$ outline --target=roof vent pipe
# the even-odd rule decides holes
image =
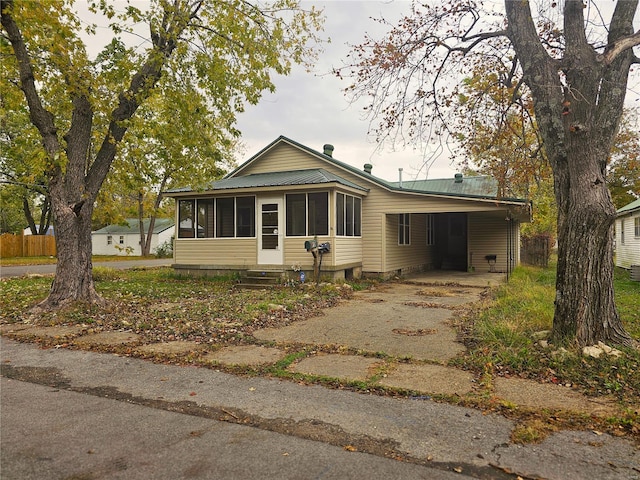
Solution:
[[[454,177],[455,178],[454,182],[457,183],[462,183],[463,181],[463,174],[461,173],[456,173]]]
[[[323,147],[323,153],[328,156],[332,157],[333,152],[334,150],[334,146],[330,144],[325,144]]]
[[[371,174],[372,172],[373,165],[369,163],[365,164],[364,165],[364,172],[368,174]]]
[[[399,177],[399,188],[402,188],[403,186],[402,175],[403,169],[401,166],[399,169],[398,167]]]

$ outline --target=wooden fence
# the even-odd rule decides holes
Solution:
[[[552,239],[550,235],[536,235],[534,236],[521,238],[521,261],[526,264],[538,266],[547,267],[551,253]]]
[[[25,235],[3,234],[0,237],[0,258],[17,257],[52,256],[56,255],[55,237],[48,235]]]

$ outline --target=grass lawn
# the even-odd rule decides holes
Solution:
[[[146,343],[161,341],[188,340],[209,344],[213,349],[227,345],[263,343],[251,335],[256,329],[281,326],[313,316],[321,309],[333,305],[342,297],[348,297],[351,290],[329,284],[319,289],[312,285],[265,290],[243,290],[235,288],[235,277],[203,278],[178,277],[170,268],[120,271],[103,264],[93,267],[97,290],[109,303],[103,308],[77,305],[62,312],[40,314],[29,320],[38,325],[81,325],[87,331],[126,330],[140,334]],[[467,351],[449,363],[473,371],[480,377],[513,376],[535,379],[542,382],[570,385],[586,394],[596,396],[607,395],[615,397],[626,412],[623,417],[607,419],[609,431],[624,431],[640,437],[640,416],[637,412],[640,401],[640,349],[624,349],[622,357],[591,358],[582,356],[579,349],[572,345],[557,346],[541,344],[534,334],[552,328],[555,268],[518,267],[508,283],[491,291],[488,296],[457,319],[456,324],[466,339]],[[52,278],[9,278],[0,282],[0,323],[23,322],[28,316],[29,308],[47,296]],[[640,339],[640,283],[630,281],[628,272],[617,269],[615,281],[616,300],[625,327],[636,339]],[[304,345],[289,345],[286,360],[264,369],[227,369],[234,373],[291,377],[286,367],[292,362],[309,354],[310,349]],[[332,379],[326,385],[395,394],[373,385],[342,384]],[[39,338],[38,343],[50,348],[60,342],[56,339]],[[157,359],[174,363],[189,363],[191,359],[179,357]],[[133,354],[125,345],[107,350],[126,355]],[[534,419],[545,424],[558,423],[558,416]],[[368,288],[367,282],[353,283],[352,289]],[[315,345],[313,351],[333,347]],[[573,418],[564,422],[571,429]],[[494,408],[490,405],[477,404],[481,408]]]
[[[578,385],[583,392],[591,395],[613,394],[623,404],[640,406],[640,349],[622,348],[624,354],[619,358],[604,356],[598,359],[583,356],[576,345],[545,346],[535,334],[552,328],[555,287],[555,265],[548,268],[519,267],[514,271],[508,283],[493,291],[491,299],[475,312],[465,326],[468,340],[468,354],[453,361],[460,366],[504,376],[515,375],[553,383]],[[614,286],[617,306],[625,328],[636,340],[640,340],[640,282],[631,281],[628,271],[616,268]]]

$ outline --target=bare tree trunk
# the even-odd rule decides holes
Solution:
[[[57,259],[56,274],[48,297],[35,308],[35,310],[47,310],[61,307],[77,301],[102,305],[105,301],[96,291],[92,275],[92,268],[91,219],[93,208],[93,202],[87,202],[77,213],[59,201],[54,203],[54,213],[56,220],[56,246],[58,254]]]
[[[632,50],[608,60],[607,53],[598,56],[585,37],[583,3],[578,0],[565,0],[564,17],[565,53],[561,60],[552,59],[540,43],[528,2],[505,2],[509,25],[509,37],[522,64],[525,82],[532,91],[537,122],[554,172],[554,189],[558,210],[558,239],[559,243],[553,335],[556,342],[571,338],[581,345],[590,345],[602,341],[631,346],[634,342],[624,329],[614,301],[613,278],[613,238],[612,229],[616,212],[606,185],[606,161],[621,118],[629,68],[633,60]],[[610,28],[610,43],[634,32],[628,18],[633,18],[637,1],[618,3]]]
[[[631,338],[624,330],[614,300],[613,278],[614,274],[612,225],[615,219],[615,209],[610,199],[603,198],[602,191],[608,196],[606,188],[600,188],[600,194],[591,186],[584,188],[574,184],[572,188],[568,204],[559,214],[558,233],[559,244],[553,336],[557,341],[566,338],[575,338],[579,345],[591,345],[601,341],[625,345],[632,345]]]

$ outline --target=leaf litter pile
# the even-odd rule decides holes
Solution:
[[[350,296],[351,289],[347,286],[328,284],[309,284],[258,290],[241,289],[233,279],[205,279],[177,277],[168,269],[132,270],[125,273],[102,268],[96,276],[96,288],[108,303],[105,307],[77,305],[58,312],[40,313],[36,316],[29,313],[29,308],[45,298],[52,278],[17,279],[0,282],[0,308],[3,312],[2,323],[26,323],[36,326],[82,326],[82,333],[119,332],[131,332],[139,335],[142,343],[163,342],[182,340],[218,346],[258,343],[251,335],[257,329],[282,326],[317,315],[320,309],[335,305],[341,298]],[[60,345],[60,339],[43,337],[35,339],[44,346]],[[66,346],[74,346],[71,340]]]

